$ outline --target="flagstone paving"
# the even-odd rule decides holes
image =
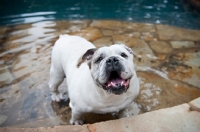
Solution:
[[[124,113],[128,116],[136,115],[164,108],[172,107],[178,105],[183,104],[200,97],[200,30],[194,30],[186,29],[165,25],[161,25],[104,20],[90,20],[80,21],[45,21],[31,24],[8,26],[0,27],[0,115],[0,126],[31,127],[45,127],[69,124],[70,114],[70,109],[67,102],[57,103],[51,101],[47,83],[49,78],[49,72],[51,53],[52,47],[60,34],[66,34],[82,36],[93,43],[98,47],[111,45],[117,43],[122,43],[132,48],[135,54],[134,60],[141,88],[139,96]],[[111,120],[117,117],[113,114],[100,115],[94,114],[85,115],[86,123],[93,123]],[[63,92],[66,92],[64,82],[59,89]],[[199,121],[194,115],[190,119]],[[184,105],[183,106],[188,108],[188,106]],[[198,100],[196,103],[199,104]]]
[[[64,131],[71,132],[103,132],[107,131],[112,132],[130,132],[134,131],[141,132],[173,132],[171,131],[180,132],[199,132],[200,128],[200,98],[194,100],[188,104],[187,103],[170,108],[162,109],[135,116],[132,116],[127,118],[123,118],[116,120],[97,123],[91,124],[81,125],[83,126],[77,125],[76,126],[70,125],[60,126],[50,127],[28,128],[24,128],[8,127],[0,128],[0,131],[11,132],[22,132],[20,131],[27,132],[53,132],[55,131],[60,132]],[[193,108],[195,107],[196,109]]]

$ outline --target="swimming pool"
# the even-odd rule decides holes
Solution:
[[[48,20],[72,20],[95,19],[107,19],[127,21],[137,22],[152,23],[158,23],[178,26],[180,27],[196,29],[200,29],[200,12],[197,11],[189,7],[187,3],[183,0],[47,0],[43,1],[37,0],[27,0],[23,1],[19,0],[12,1],[12,5],[9,1],[4,0],[0,2],[0,25],[6,25],[21,24],[30,23]]]

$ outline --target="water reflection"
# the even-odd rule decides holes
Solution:
[[[124,43],[133,49],[136,55],[134,60],[136,65],[137,71],[141,86],[141,91],[136,103],[132,103],[130,107],[123,113],[127,116],[135,115],[154,110],[169,107],[188,102],[200,96],[199,83],[200,76],[199,71],[199,44],[195,44],[199,41],[199,31],[188,30],[158,25],[112,21],[79,21],[47,21],[30,24],[0,27],[0,45],[0,97],[0,126],[33,127],[63,125],[69,124],[70,114],[70,109],[67,101],[60,103],[56,103],[51,101],[48,85],[50,61],[52,47],[60,34],[65,34],[65,33],[82,36],[92,42],[98,47],[115,43]],[[84,115],[87,123],[116,119],[115,113],[103,115],[93,114],[88,114]],[[60,87],[61,92],[66,93],[65,81]],[[171,36],[164,35],[169,31],[175,32],[171,41]],[[188,38],[187,42],[180,39],[185,38],[185,33]],[[155,46],[155,42],[159,42],[159,46]],[[166,37],[161,41],[163,35]],[[168,49],[170,44],[170,50],[165,50]]]
[[[17,15],[13,15],[2,17],[3,18],[14,18],[27,17],[31,17],[38,16],[49,15],[56,14],[56,12],[36,12],[34,13],[26,13]]]
[[[38,17],[33,17],[19,18],[13,19],[12,18],[11,23],[19,24],[24,23],[32,23],[46,20],[54,20],[54,17],[52,16],[47,17],[49,18],[41,16],[36,16]]]

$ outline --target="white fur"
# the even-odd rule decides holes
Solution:
[[[83,119],[81,118],[81,114],[87,112],[103,113],[114,112],[124,109],[135,99],[139,92],[139,83],[134,69],[133,76],[130,81],[130,86],[126,93],[119,95],[111,94],[107,92],[100,87],[97,86],[91,75],[91,71],[87,63],[81,64],[79,68],[77,65],[78,61],[87,50],[95,47],[93,44],[82,38],[77,36],[61,35],[60,34],[60,38],[56,42],[53,48],[52,53],[52,62],[50,70],[50,77],[49,86],[52,93],[52,100],[58,102],[62,99],[62,95],[58,92],[57,88],[63,80],[66,75],[66,79],[68,91],[68,95],[70,99],[70,106],[72,110],[72,116],[70,122],[72,124],[83,124]]]

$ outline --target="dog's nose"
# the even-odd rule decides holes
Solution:
[[[114,57],[110,57],[106,62],[107,65],[112,66],[113,64],[113,66],[118,64],[119,61],[118,58]]]

